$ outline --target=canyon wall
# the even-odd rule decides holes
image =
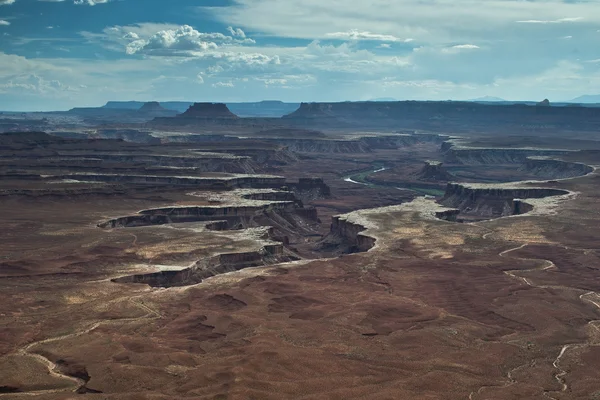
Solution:
[[[521,200],[532,198],[543,198],[568,194],[569,192],[564,190],[549,188],[537,188],[507,187],[488,185],[473,185],[453,183],[448,183],[444,197],[439,201],[442,205],[460,210],[461,215],[467,215],[485,218],[494,218],[511,215],[520,214],[531,210]]]
[[[521,170],[538,176],[543,179],[558,179],[571,178],[585,175],[594,171],[593,167],[580,163],[570,162],[544,158],[529,157],[520,169]]]
[[[333,216],[330,228],[330,235],[340,240],[340,245],[347,248],[344,252],[347,253],[352,253],[365,252],[371,249],[375,244],[376,239],[361,233],[368,229],[359,224],[348,221],[344,216]],[[329,238],[330,241],[333,238]]]

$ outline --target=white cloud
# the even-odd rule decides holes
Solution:
[[[0,26],[9,26],[10,24],[10,22],[5,20],[1,20],[0,18]]]
[[[97,4],[103,4],[108,2],[108,0],[74,0],[74,4],[79,5],[86,5],[93,6]]]
[[[238,28],[234,29],[233,27],[229,26],[227,29],[233,37],[234,36],[239,37],[244,39],[246,36],[245,32],[242,29]]]
[[[556,24],[568,22],[575,22],[580,21],[584,18],[580,17],[570,17],[566,18],[562,18],[553,20],[538,20],[534,19],[530,20],[524,20],[516,21],[517,23],[536,24]]]
[[[398,42],[398,41],[409,42],[414,39],[401,39],[392,35],[378,34],[367,31],[360,31],[356,29],[352,29],[344,32],[339,32],[327,33],[326,36],[338,39],[353,40],[368,40],[375,41]]]
[[[460,45],[455,45],[450,47],[441,49],[441,52],[445,54],[456,54],[461,52],[468,51],[479,50],[480,48],[479,46],[472,44],[458,44]]]
[[[387,43],[383,43],[379,45],[378,44],[377,48],[391,48],[391,45]]]
[[[163,30],[156,33],[147,39],[140,39],[138,35],[134,32],[130,32],[123,37],[126,39],[134,39],[126,46],[126,53],[131,54],[140,53],[162,55],[160,54],[174,55],[179,52],[200,51],[205,51],[211,49],[217,49],[218,47],[216,43],[206,40],[208,35],[202,33],[187,25],[185,25],[175,30]]]
[[[196,78],[197,83],[202,84],[204,84],[204,79],[201,74],[198,74]]]
[[[328,39],[332,32],[344,37],[381,35],[396,38],[413,38],[420,43],[438,45],[476,40],[480,42],[487,39],[496,40],[521,39],[527,29],[528,21],[549,21],[549,25],[578,22],[572,25],[597,29],[600,18],[596,1],[573,1],[551,0],[524,1],[520,0],[452,0],[404,0],[400,1],[380,0],[353,3],[350,8],[344,0],[288,0],[284,2],[277,0],[233,0],[233,5],[228,7],[203,8],[202,12],[209,12],[224,23],[272,36],[311,39]],[[526,23],[515,24],[518,20]]]
[[[236,36],[230,36],[215,32],[201,32],[188,25],[179,26],[172,24],[143,23],[131,26],[115,26],[104,29],[102,33],[80,32],[80,34],[91,42],[96,42],[108,49],[117,51],[121,48],[129,55],[137,54],[155,56],[202,57],[206,53],[224,47],[230,48],[235,45],[246,45],[255,44],[254,40],[246,37],[244,32],[239,29],[233,30]]]
[[[233,82],[229,81],[230,82],[217,82],[211,85],[216,88],[223,87],[228,88],[232,88],[235,86]]]
[[[0,5],[9,5],[14,3],[16,1],[14,0],[0,0]]]

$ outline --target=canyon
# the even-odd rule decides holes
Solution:
[[[0,398],[70,399],[78,393],[91,399],[192,398],[204,399],[359,398],[382,399],[577,399],[598,397],[600,283],[599,222],[600,108],[436,102],[272,103],[239,107],[254,115],[237,115],[235,107],[217,103],[152,103],[108,104],[104,107],[13,120],[0,135],[0,202],[3,210],[0,249]]]

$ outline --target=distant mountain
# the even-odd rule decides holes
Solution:
[[[476,102],[507,102],[507,100],[497,97],[488,96],[484,96],[484,97],[477,98],[469,100],[467,101]]]
[[[569,102],[576,103],[600,103],[600,95],[583,95],[569,101]]]
[[[381,98],[376,98],[368,100],[368,101],[375,102],[394,102],[398,101],[397,99],[389,97],[383,97]]]
[[[275,100],[265,100],[267,101],[242,103],[227,103],[228,110],[241,117],[280,117],[297,110],[300,105],[299,103],[286,103]],[[115,110],[138,110],[147,103],[136,101],[109,101],[101,108]],[[160,106],[168,110],[173,110],[182,113],[195,103],[190,102],[172,101],[160,102]]]

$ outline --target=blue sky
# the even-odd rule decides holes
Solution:
[[[549,0],[377,0],[365,1],[333,0],[0,0],[0,110],[52,110],[83,106],[98,106],[110,100],[260,101],[267,98],[288,101],[338,101],[380,98],[445,100],[495,96],[511,100],[568,100],[583,94],[600,94],[600,0],[565,1]]]

